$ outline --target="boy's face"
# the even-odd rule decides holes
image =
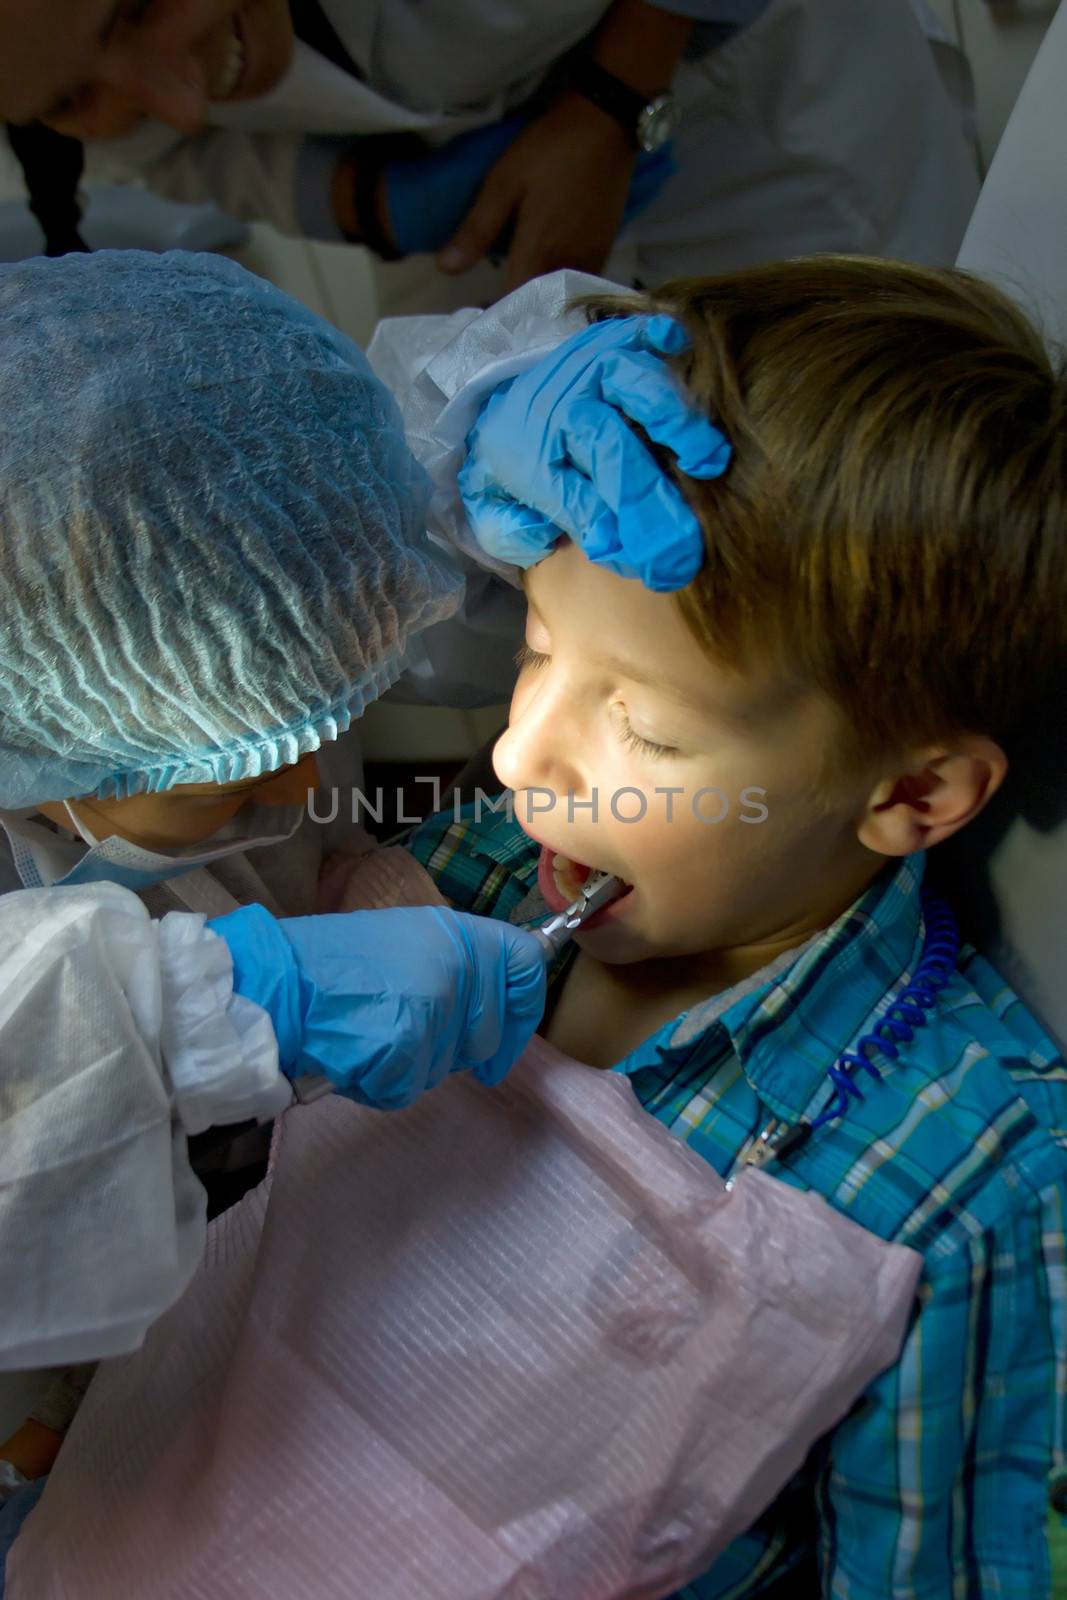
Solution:
[[[835,749],[835,712],[825,700],[755,663],[743,673],[715,665],[699,648],[671,596],[653,593],[590,563],[577,546],[567,543],[526,574],[528,654],[512,699],[509,727],[493,750],[496,775],[515,792],[515,818],[543,847],[539,882],[554,909],[574,899],[581,878],[570,863],[611,871],[633,887],[580,936],[583,949],[606,963],[743,950],[754,953],[795,942],[834,918],[875,876],[883,861],[855,838],[870,782],[827,784],[824,775]]]

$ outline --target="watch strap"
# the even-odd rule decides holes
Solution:
[[[379,224],[377,212],[377,200],[378,184],[383,175],[387,162],[383,159],[371,160],[358,153],[354,161],[354,201],[359,227],[358,241],[385,262],[394,262],[403,259],[403,252],[397,249]]]
[[[411,159],[426,152],[421,140],[409,134],[365,135],[355,142],[346,158],[343,179],[350,187],[357,226],[356,233],[344,233],[348,242],[363,244],[385,262],[403,260],[405,252],[397,248],[379,224],[377,210],[378,185],[392,162]]]
[[[590,57],[586,56],[575,62],[567,78],[567,87],[593,103],[619,123],[635,147],[639,145],[638,133],[639,119],[649,103],[650,98],[625,83]]]

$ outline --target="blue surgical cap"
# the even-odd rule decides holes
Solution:
[[[227,259],[117,252],[28,262],[0,270],[0,806],[19,807],[83,795],[122,796],[196,782],[225,782],[271,772],[332,739],[399,675],[408,637],[457,609],[462,581],[425,537],[426,481],[406,445],[398,410],[355,344],[288,297]]]

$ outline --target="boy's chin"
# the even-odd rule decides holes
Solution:
[[[622,926],[607,926],[600,928],[574,934],[574,942],[586,954],[606,965],[628,965],[654,959],[658,956],[667,954],[633,931]]]

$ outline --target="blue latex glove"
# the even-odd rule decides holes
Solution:
[[[475,202],[481,185],[496,161],[529,124],[529,117],[515,116],[470,131],[419,156],[393,159],[382,169],[390,235],[401,254],[435,251],[450,240]],[[670,145],[653,152],[640,151],[637,158],[622,220],[624,225],[645,210],[677,168]],[[499,259],[507,252],[506,238],[495,244],[492,254]]]
[[[0,1502],[0,1600],[4,1595],[7,1558],[24,1522],[42,1495],[48,1480],[46,1476],[30,1480],[15,1490],[4,1500]]]
[[[453,1071],[470,1068],[483,1084],[499,1083],[520,1055],[544,1013],[545,969],[540,946],[529,934],[506,923],[435,907],[403,908],[278,920],[257,904],[211,920],[207,925],[226,942],[233,960],[235,991],[265,1008],[274,1024],[282,1070],[291,1078],[306,1073],[325,1073],[351,1099],[389,1110],[407,1106]]]
[[[638,423],[654,441],[673,452],[681,473],[700,479],[718,478],[728,466],[732,448],[722,433],[692,405],[662,357],[684,351],[690,342],[682,325],[663,314],[607,319],[573,336],[528,371],[500,386],[485,404],[467,440],[468,454],[458,480],[468,518],[480,546],[496,557],[525,568],[544,558],[563,533],[576,541],[589,559],[658,591],[675,591],[693,580],[704,559],[703,535],[693,512],[627,422]]]

